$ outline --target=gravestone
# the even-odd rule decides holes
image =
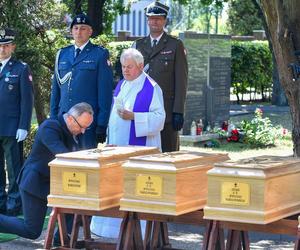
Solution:
[[[187,57],[189,70],[187,95],[185,113],[185,122],[183,130],[183,134],[189,134],[192,121],[202,119],[206,127],[209,123],[212,126],[221,125],[223,121],[229,120],[230,102],[231,67],[231,37],[227,35],[214,35],[202,34],[194,32],[186,32],[179,35],[184,44],[187,52]]]

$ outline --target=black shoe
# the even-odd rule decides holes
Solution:
[[[9,209],[6,211],[6,215],[11,216],[17,216],[22,214],[22,210],[19,208],[17,209]]]

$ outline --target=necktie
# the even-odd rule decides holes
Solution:
[[[2,70],[2,63],[0,61],[0,74]]]
[[[153,41],[153,46],[151,47],[155,48],[157,44],[157,40],[155,38]]]
[[[77,58],[81,51],[81,49],[79,48],[76,49],[75,58]]]

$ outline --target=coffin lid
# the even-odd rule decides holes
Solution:
[[[300,158],[296,158],[288,156],[275,156],[265,155],[263,156],[255,157],[237,160],[236,161],[230,160],[223,162],[216,163],[215,166],[216,167],[232,168],[249,169],[271,170],[282,168],[291,167],[291,166],[300,168]]]
[[[79,151],[67,153],[59,154],[56,155],[56,158],[65,159],[70,159],[93,160],[97,160],[101,162],[106,161],[120,161],[126,159],[128,159],[128,157],[133,156],[140,155],[141,153],[146,154],[150,154],[157,153],[159,152],[158,148],[154,147],[134,146],[117,146],[113,147],[105,147],[101,149],[97,148],[93,149]]]
[[[157,154],[145,155],[140,156],[130,157],[128,163],[122,166],[126,167],[130,165],[130,163],[135,163],[136,165],[140,163],[143,164],[151,163],[156,164],[161,164],[176,165],[176,167],[184,167],[202,164],[203,165],[208,165],[217,162],[224,161],[229,159],[227,154],[214,154],[198,152],[190,151],[174,151],[176,152],[161,153]]]

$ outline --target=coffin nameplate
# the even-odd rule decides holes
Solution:
[[[86,194],[87,192],[87,173],[77,172],[68,172],[64,171],[62,175],[63,190],[65,193],[80,194]]]
[[[151,197],[155,198],[163,196],[162,195],[162,185],[163,179],[162,181],[162,176],[150,175],[144,175],[140,174],[136,176],[136,196]]]
[[[250,203],[250,188],[249,184],[245,183],[235,182],[223,182],[221,186],[221,204],[228,204],[233,205],[248,206]]]

